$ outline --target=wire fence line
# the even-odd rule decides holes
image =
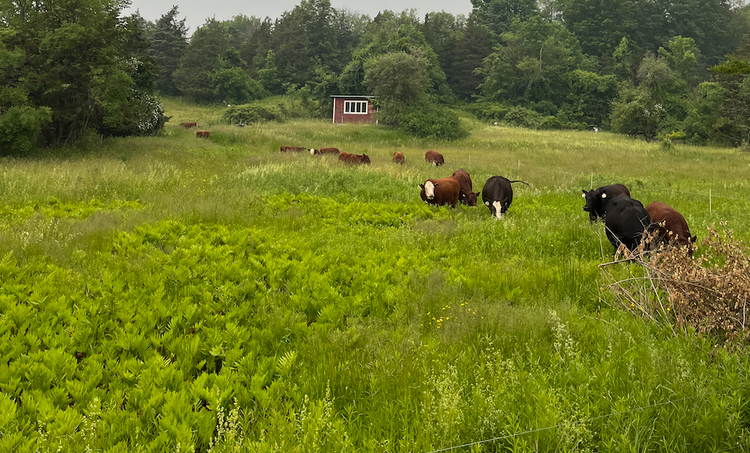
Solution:
[[[711,199],[718,199],[750,202],[750,197],[736,197],[724,194],[720,195],[714,194],[714,188],[709,188],[707,192],[684,191],[671,188],[667,188],[666,192],[684,195],[689,195]],[[565,171],[547,167],[535,166],[534,171],[538,170],[565,175],[575,179],[581,179],[586,177],[585,175],[581,174],[572,173]],[[590,184],[593,189],[593,175],[592,175]]]
[[[525,431],[472,442],[463,444],[430,451],[425,453],[441,453],[483,444],[522,436],[539,432],[551,430],[572,424],[584,423],[610,417],[617,415],[621,415],[643,410],[666,405],[697,398],[697,396],[689,396],[681,398],[630,409],[623,411],[612,412],[608,414],[592,417],[575,421],[566,422],[547,427],[534,429]],[[738,447],[732,447],[733,450]]]

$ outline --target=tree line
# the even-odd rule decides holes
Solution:
[[[149,134],[158,131],[166,120],[153,93],[187,96],[197,102],[241,104],[275,95],[292,94],[306,99],[312,113],[322,117],[330,114],[330,94],[373,94],[379,98],[381,121],[418,134],[454,139],[463,135],[454,108],[468,109],[482,119],[530,127],[553,129],[600,128],[642,137],[736,146],[748,141],[750,110],[750,40],[750,9],[728,0],[473,0],[469,17],[434,11],[418,18],[413,11],[383,11],[373,18],[332,7],[328,0],[305,0],[276,19],[238,16],[226,21],[208,20],[190,35],[176,5],[152,23],[137,15],[119,17],[126,0],[0,0],[0,82],[0,146],[26,149],[36,143],[59,144],[77,140],[91,130],[101,135]]]

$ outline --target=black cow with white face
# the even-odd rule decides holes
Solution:
[[[624,194],[630,197],[630,192],[624,185],[620,184],[611,185],[600,187],[595,190],[584,191],[582,196],[585,200],[585,205],[583,210],[589,213],[590,222],[594,222],[600,218],[603,219],[606,217],[606,207],[609,200],[621,194]]]
[[[502,176],[492,176],[485,183],[482,190],[482,199],[484,203],[488,208],[492,216],[497,219],[502,219],[512,202],[513,196],[512,183],[520,182],[529,186],[529,184],[523,181],[517,180],[512,181]]]
[[[648,213],[640,201],[635,200],[624,194],[621,194],[608,201],[606,209],[605,229],[608,240],[617,250],[620,244],[624,244],[626,248],[632,251],[636,249],[640,243],[644,235],[648,230],[651,223],[651,219]]]

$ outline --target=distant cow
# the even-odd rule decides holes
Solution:
[[[338,154],[338,159],[344,163],[353,164],[372,164],[369,158],[366,154],[358,155],[352,154],[350,153],[342,152]]]
[[[303,152],[308,150],[308,149],[304,147],[288,146],[280,146],[280,152]]]
[[[528,182],[517,180],[511,181],[504,177],[500,176],[492,176],[485,183],[482,190],[482,199],[484,203],[488,208],[492,216],[497,219],[502,219],[512,202],[513,196],[512,183],[520,182],[529,186]]]
[[[189,129],[197,126],[197,123],[195,122],[182,122],[184,123],[180,123],[180,126],[184,127],[185,129]]]
[[[477,198],[479,193],[473,193],[472,181],[470,175],[462,168],[453,173],[452,177],[456,179],[459,182],[460,188],[459,200],[463,203],[469,206],[476,207],[477,203]]]
[[[606,215],[606,207],[609,200],[621,194],[624,194],[630,197],[630,192],[624,185],[620,184],[611,185],[600,187],[595,190],[582,190],[583,194],[582,196],[585,200],[585,205],[583,210],[589,213],[590,222],[594,222],[599,218],[604,219]]]
[[[606,235],[611,244],[618,250],[620,244],[623,244],[628,250],[632,251],[636,249],[640,243],[644,234],[648,229],[651,223],[649,214],[640,201],[635,200],[624,194],[621,194],[608,201],[606,209],[605,226]]]
[[[421,199],[429,204],[441,205],[450,204],[453,209],[458,202],[460,190],[460,185],[458,181],[452,177],[437,179],[429,179],[419,186],[421,189],[420,195]]]
[[[425,154],[425,158],[426,162],[430,163],[434,163],[435,166],[439,166],[444,164],[444,157],[439,153],[432,150],[428,150]]]
[[[395,152],[392,158],[392,163],[397,163],[403,165],[405,161],[405,157],[402,152],[396,151],[398,152]]]
[[[326,154],[334,154],[338,155],[340,152],[337,148],[331,147],[326,147],[328,148],[310,149],[311,154],[315,155]]]
[[[196,137],[199,138],[207,138],[209,137],[211,132],[209,131],[203,131],[199,130],[197,131],[196,132]]]
[[[688,255],[692,257],[693,249],[693,244],[697,241],[697,236],[691,236],[686,220],[680,213],[665,203],[654,201],[647,206],[646,210],[649,214],[652,225],[657,234],[656,238],[657,242],[676,243],[681,246],[686,246]]]

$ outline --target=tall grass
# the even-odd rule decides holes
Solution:
[[[579,190],[622,181],[640,201],[662,200],[680,210],[699,237],[713,223],[726,220],[738,239],[749,242],[750,155],[735,150],[678,146],[666,153],[656,145],[603,133],[532,131],[475,125],[471,137],[453,144],[416,140],[379,126],[344,126],[309,120],[238,128],[220,123],[221,109],[194,106],[172,99],[164,104],[172,118],[163,137],[108,140],[74,152],[0,161],[0,421],[0,448],[28,451],[428,451],[471,443],[460,451],[714,451],[747,448],[747,361],[742,354],[716,349],[711,339],[678,332],[611,308],[597,265],[613,255],[601,224],[589,225]],[[419,201],[419,182],[449,175],[461,166],[472,175],[476,191],[493,174],[524,180],[504,221],[493,221],[484,207],[433,208]],[[329,156],[278,153],[279,145],[330,147],[371,156],[371,167],[348,167]],[[206,141],[176,125],[191,120],[213,133]],[[426,149],[440,150],[447,165],[437,168],[422,161]],[[404,167],[389,163],[396,149],[407,155]]]

